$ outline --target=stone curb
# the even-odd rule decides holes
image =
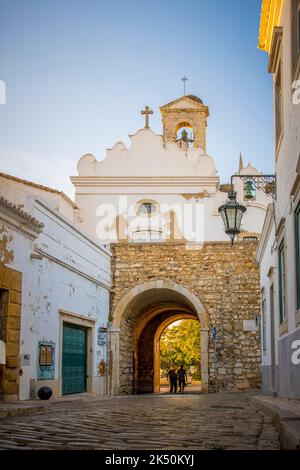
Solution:
[[[8,409],[0,409],[0,420],[4,420],[4,419],[16,417],[21,416],[26,416],[45,411],[46,407],[42,406],[29,406],[27,407],[19,407]]]
[[[273,424],[278,432],[279,432],[281,445],[284,450],[300,450],[300,416],[288,410],[283,409],[274,404],[274,405],[263,399],[259,397],[255,396],[253,397],[249,397],[249,400],[253,403],[255,407],[268,414],[271,415]]]
[[[4,420],[4,419],[35,414],[38,413],[50,411],[54,407],[60,407],[58,406],[63,405],[81,402],[87,402],[94,399],[92,398],[87,399],[82,397],[78,397],[75,399],[57,399],[48,401],[42,403],[38,401],[32,405],[24,403],[19,405],[15,404],[9,404],[9,401],[6,406],[0,403],[0,420]]]

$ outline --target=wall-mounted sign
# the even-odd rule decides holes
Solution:
[[[21,365],[24,366],[30,366],[31,362],[31,358],[30,354],[22,354],[21,357]]]
[[[103,345],[107,343],[107,328],[105,327],[99,327],[98,332],[98,345]]]
[[[254,320],[243,320],[243,331],[248,332],[254,331],[258,331],[258,323],[255,318]]]

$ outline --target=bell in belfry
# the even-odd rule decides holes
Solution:
[[[245,182],[244,189],[244,199],[249,200],[253,200],[255,197],[255,190],[254,185],[252,181],[249,180]]]
[[[188,134],[186,130],[185,129],[182,131],[182,135],[181,140],[185,142],[189,141],[188,140]]]

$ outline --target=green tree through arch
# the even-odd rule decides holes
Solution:
[[[193,371],[193,375],[198,376],[200,375],[200,366],[201,362],[200,347],[200,323],[196,320],[182,320],[169,326],[163,333],[160,342],[161,366],[162,374],[164,377],[172,366],[177,367],[183,364],[187,370]]]

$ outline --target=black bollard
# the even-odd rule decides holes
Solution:
[[[42,400],[49,400],[51,398],[52,394],[52,389],[50,387],[44,386],[45,387],[41,387],[38,391],[38,397]]]

